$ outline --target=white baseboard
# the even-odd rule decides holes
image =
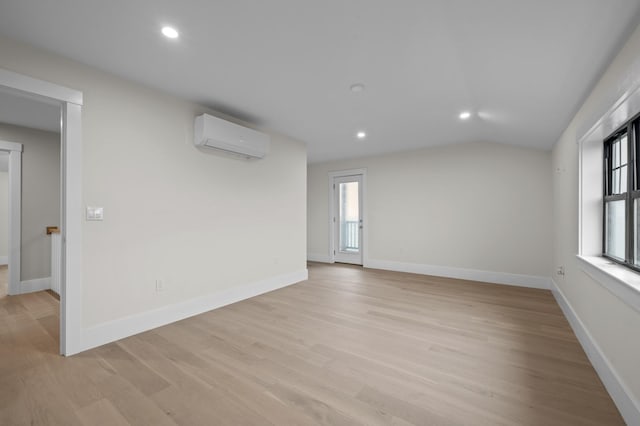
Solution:
[[[515,286],[543,289],[550,289],[550,279],[547,277],[477,270],[451,267],[409,263],[379,260],[366,260],[364,266],[370,268],[412,273],[460,279]]]
[[[231,304],[297,283],[308,279],[308,271],[306,269],[281,275],[209,295],[123,318],[97,325],[83,330],[81,347],[78,352],[86,350],[168,324]]]
[[[551,278],[552,292],[583,348],[589,359],[613,400],[625,421],[629,425],[640,425],[640,402],[636,400],[604,354],[584,324],[577,315],[570,303],[555,281]]]
[[[46,278],[32,279],[34,280],[21,281],[19,288],[18,294],[24,294],[46,290],[51,288],[51,277],[44,277]]]
[[[0,265],[8,265],[8,256],[0,256]]]
[[[307,256],[307,260],[317,262],[328,263],[330,262],[329,255],[327,254],[312,253],[308,253]]]

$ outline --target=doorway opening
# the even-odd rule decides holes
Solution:
[[[2,222],[0,226],[0,250],[3,254],[2,282],[0,292],[7,294],[17,294],[20,286],[21,251],[21,201],[22,145],[0,140],[0,179],[2,187],[0,191],[2,198],[0,202],[0,215]]]
[[[56,106],[60,112],[59,116],[60,142],[60,245],[60,308],[59,337],[61,354],[70,355],[79,352],[83,349],[82,334],[82,295],[81,276],[82,240],[81,236],[82,226],[82,173],[81,130],[82,92],[0,68],[0,92],[6,93]],[[9,291],[22,292],[23,288],[12,288],[9,282]],[[12,250],[10,263],[14,262],[15,254]],[[12,221],[12,230],[21,230],[14,226]],[[9,276],[12,272],[11,264],[9,268]],[[7,111],[14,112],[11,106]],[[16,152],[12,150],[10,157]],[[13,269],[20,271],[19,267]],[[19,160],[18,167],[22,164]]]
[[[9,181],[8,177],[9,153],[4,151],[0,151],[0,299],[8,295],[8,280],[9,242],[8,244],[10,226],[9,225],[9,210],[8,206],[9,196]]]
[[[363,265],[364,253],[364,236],[365,226],[364,193],[365,169],[331,172],[329,177],[330,209],[330,225],[330,252],[329,256],[332,262],[345,263],[359,265]]]

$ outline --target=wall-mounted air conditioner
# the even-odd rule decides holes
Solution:
[[[214,150],[232,154],[249,159],[259,159],[264,157],[268,153],[270,145],[270,139],[269,135],[253,130],[207,114],[203,114],[195,118],[195,126],[194,143],[198,148]]]

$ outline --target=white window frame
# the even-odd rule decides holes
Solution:
[[[577,256],[579,267],[596,281],[634,309],[640,312],[640,273],[610,260],[602,256],[603,226],[603,156],[604,140],[632,118],[640,111],[640,84],[636,84],[634,89],[627,91],[578,141],[579,156],[578,161],[579,185],[578,252]]]

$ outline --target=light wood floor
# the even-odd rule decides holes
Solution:
[[[0,299],[0,425],[129,425],[306,425],[319,424],[342,425],[369,424],[412,425],[612,425],[624,424],[549,291],[545,291],[371,270],[347,266],[310,264],[308,281],[67,358],[57,356],[57,301],[45,292]]]

